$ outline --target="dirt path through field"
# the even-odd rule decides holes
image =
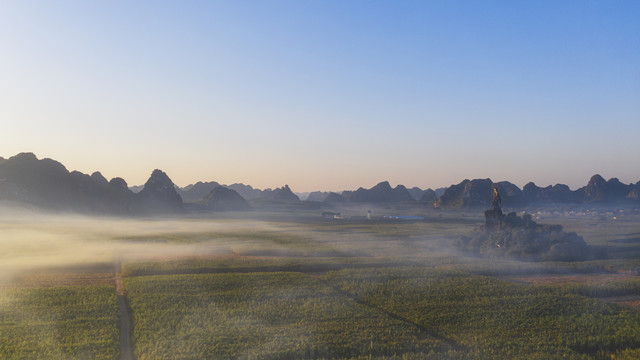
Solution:
[[[121,273],[121,266],[120,261],[116,258],[114,265],[115,280],[117,301],[120,312],[120,339],[121,351],[120,360],[134,360],[133,352],[131,344],[131,320],[122,278]]]

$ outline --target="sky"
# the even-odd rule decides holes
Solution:
[[[56,1],[10,0],[0,1],[0,156],[7,158],[23,151],[61,161],[68,169],[89,173],[99,170],[108,178],[122,177],[131,185],[143,184],[155,168],[163,169],[180,187],[197,181],[240,182],[259,188],[273,188],[288,184],[294,191],[349,190],[386,180],[409,187],[436,188],[475,178],[511,181],[521,187],[531,180],[540,186],[563,183],[577,189],[596,173],[628,183],[640,181],[640,1],[362,1],[356,0],[262,1]]]

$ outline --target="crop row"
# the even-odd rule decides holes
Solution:
[[[22,288],[4,289],[0,294],[0,359],[117,359],[119,355],[119,312],[113,287],[100,285],[98,286],[77,286],[42,288]]]
[[[320,280],[305,275],[292,273],[249,273],[245,274],[209,274],[139,277],[126,279],[125,284],[133,313],[135,327],[133,336],[137,359],[185,359],[190,358],[225,359],[231,358],[254,359],[283,359],[385,357],[401,358],[402,354],[413,355],[419,358],[464,358],[463,353],[454,349],[447,343],[423,331],[419,327],[370,308],[340,294]]]
[[[542,358],[587,358],[607,356],[618,353],[628,352],[640,347],[640,314],[617,305],[604,303],[558,287],[515,284],[484,276],[472,275],[459,271],[437,271],[423,268],[368,270],[344,270],[327,274],[328,281],[333,286],[351,294],[362,302],[405,318],[454,340],[470,349],[473,356],[479,358]]]

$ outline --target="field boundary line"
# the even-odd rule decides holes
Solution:
[[[454,340],[446,337],[440,334],[435,331],[424,326],[407,318],[365,301],[347,291],[334,286],[330,284],[326,281],[321,279],[318,279],[321,283],[337,292],[340,296],[346,297],[363,306],[375,312],[381,313],[394,319],[405,323],[417,328],[422,332],[451,346],[456,350],[465,350],[465,347],[459,344]]]
[[[346,269],[378,268],[407,267],[416,266],[415,264],[404,262],[402,263],[361,264],[341,264],[319,265],[308,265],[304,264],[292,266],[266,266],[262,268],[245,267],[231,268],[215,268],[211,267],[207,268],[177,269],[151,271],[144,273],[134,273],[124,275],[128,277],[161,276],[166,275],[184,275],[207,274],[249,273],[262,273],[285,272],[290,272],[306,274],[313,274]]]

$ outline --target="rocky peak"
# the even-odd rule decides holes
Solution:
[[[476,179],[472,180],[466,179],[459,184],[450,186],[440,198],[436,201],[436,207],[449,208],[469,208],[489,205],[491,199],[493,183],[490,179]]]
[[[411,189],[407,189],[407,190],[412,197],[414,199],[419,201],[422,197],[424,194],[425,190],[423,190],[418,187],[412,187]]]
[[[434,203],[437,199],[437,195],[435,191],[431,189],[428,189],[424,191],[419,199],[419,201],[429,203]]]
[[[23,176],[34,177],[38,177],[42,179],[31,179],[34,181],[43,181],[43,177],[50,177],[56,179],[56,180],[69,174],[69,173],[63,164],[57,161],[47,158],[40,160],[39,161],[34,153],[21,153],[9,158],[6,162],[6,165],[21,172]]]
[[[350,201],[355,202],[381,203],[388,202],[416,201],[415,200],[405,186],[399,185],[394,188],[392,188],[388,181],[384,181],[377,184],[370,189],[366,189],[361,187],[357,190],[353,192],[344,191],[342,195]]]
[[[604,200],[604,189],[606,186],[606,181],[603,177],[598,174],[592,176],[585,188],[585,199],[589,201],[600,201]]]
[[[137,195],[140,200],[141,211],[149,213],[181,212],[184,211],[183,202],[181,197],[176,190],[175,186],[167,174],[157,168],[153,172],[141,191]]]
[[[249,205],[245,199],[234,190],[221,186],[216,186],[203,200],[204,206],[210,210],[221,211],[237,211],[249,209]]]
[[[324,202],[330,203],[341,202],[346,202],[347,199],[342,195],[334,192],[330,192],[325,199]]]
[[[297,195],[294,194],[288,185],[284,185],[282,188],[276,189],[273,192],[272,196],[272,200],[278,202],[290,203],[294,203],[301,202]]]
[[[97,171],[93,173],[90,176],[95,182],[101,185],[107,185],[108,183],[107,179],[99,172]]]
[[[208,182],[204,182],[198,181],[197,183],[188,186],[182,189],[178,189],[178,192],[181,196],[184,201],[199,201],[204,199],[213,189],[217,188],[220,184],[214,181]]]
[[[11,162],[17,162],[15,163],[22,162],[33,162],[38,161],[38,160],[35,154],[30,152],[24,152],[13,156],[8,159]]]
[[[308,201],[312,201],[321,202],[325,200],[329,193],[327,192],[317,191],[316,191],[309,193],[309,194],[306,200]]]
[[[601,187],[605,185],[606,181],[601,175],[597,174],[591,177],[587,186],[596,187]]]
[[[109,182],[109,185],[112,187],[125,190],[128,190],[127,184],[125,180],[119,177],[114,177],[116,178],[112,178]]]
[[[619,201],[624,199],[633,189],[634,191],[634,185],[627,185],[621,182],[620,182],[618,178],[612,178],[606,182],[606,191],[608,199],[615,201]]]
[[[491,202],[491,206],[490,210],[486,210],[484,213],[485,217],[485,228],[492,228],[497,226],[502,223],[504,216],[501,207],[501,199],[498,188],[494,186],[492,192],[493,190],[493,196]]]
[[[384,181],[377,184],[369,190],[384,191],[389,191],[393,189],[388,181]]]
[[[461,249],[492,257],[508,257],[525,260],[542,261],[572,261],[589,259],[596,255],[593,248],[587,245],[583,238],[574,233],[567,233],[563,231],[561,225],[543,225],[535,223],[530,215],[517,216],[514,212],[504,215],[500,208],[501,201],[499,192],[494,186],[491,209],[485,212],[485,225],[478,228],[471,237],[462,237],[456,245]]]
[[[525,192],[529,194],[532,193],[536,193],[539,191],[540,187],[539,187],[533,182],[528,182],[523,188],[523,192]]]
[[[587,202],[612,202],[623,201],[633,189],[633,185],[626,185],[622,183],[616,178],[612,178],[607,181],[600,175],[594,175],[584,189],[584,197]]]
[[[152,173],[150,177],[145,184],[143,191],[147,191],[167,192],[171,190],[175,190],[175,186],[166,173],[156,168]]]

